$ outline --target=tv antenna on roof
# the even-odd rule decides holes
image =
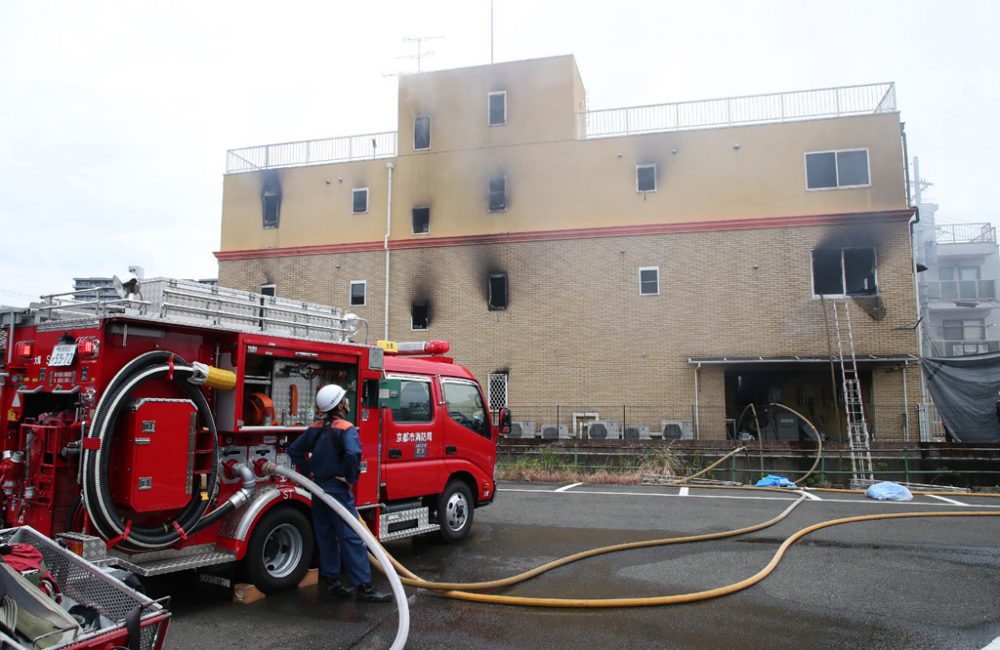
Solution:
[[[416,59],[417,63],[417,72],[422,72],[422,61],[423,57],[432,55],[436,52],[432,50],[424,51],[423,46],[424,41],[435,40],[444,38],[444,36],[421,36],[417,37],[407,37],[403,39],[404,43],[416,43],[416,54],[396,58],[399,59]]]

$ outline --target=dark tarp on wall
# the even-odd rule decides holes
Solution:
[[[951,358],[920,358],[929,389],[942,420],[953,438],[961,442],[979,443],[1000,441],[1000,424],[996,410],[1000,387],[1000,352]]]

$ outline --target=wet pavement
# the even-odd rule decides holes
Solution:
[[[464,648],[471,650],[509,648],[780,648],[981,649],[1000,636],[1000,518],[904,519],[850,524],[821,530],[793,545],[774,573],[758,585],[731,595],[698,603],[625,609],[539,609],[455,601],[408,587],[411,624],[407,649]],[[562,486],[502,483],[496,504],[476,511],[472,535],[464,542],[450,546],[427,538],[389,543],[388,550],[413,571],[427,579],[468,582],[505,577],[574,552],[616,543],[719,531],[756,524],[777,515],[797,497],[791,494],[651,487]],[[506,595],[587,598],[654,596],[700,591],[742,580],[763,568],[786,537],[809,524],[840,517],[891,512],[986,510],[1000,513],[1000,500],[959,495],[942,500],[924,496],[909,503],[878,503],[857,495],[819,493],[774,527],[736,538],[636,550],[584,560],[498,592]],[[396,635],[396,606],[322,601],[315,586],[271,597],[251,605],[234,605],[225,592],[182,576],[152,584],[154,594],[171,593],[173,614],[165,647],[226,649],[387,648]]]

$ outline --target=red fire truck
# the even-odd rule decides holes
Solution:
[[[0,407],[2,511],[5,526],[29,525],[49,536],[91,546],[99,537],[112,563],[142,576],[235,563],[244,578],[267,593],[298,584],[311,562],[314,545],[307,492],[286,480],[262,475],[265,462],[288,466],[287,445],[315,419],[313,396],[321,385],[343,384],[363,446],[362,474],[355,491],[358,508],[370,529],[383,541],[433,532],[452,542],[468,535],[475,509],[495,499],[496,441],[510,414],[500,411],[496,427],[473,375],[446,356],[447,342],[369,345],[352,342],[365,322],[337,308],[179,280],[157,279],[119,283],[113,296],[80,293],[49,296],[29,308],[0,311]]]

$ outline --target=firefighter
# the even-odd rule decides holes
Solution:
[[[324,419],[313,424],[288,447],[288,454],[301,473],[312,476],[322,489],[357,517],[352,487],[358,480],[362,450],[357,429],[343,418],[349,410],[344,388],[336,384],[329,384],[322,387],[316,395],[316,405]],[[355,590],[344,585],[340,579],[342,562],[347,581],[357,588],[356,599],[368,602],[388,602],[392,595],[376,589],[372,583],[367,550],[360,537],[331,509],[318,502],[312,509],[312,517],[320,560],[320,575],[326,580],[325,598],[333,600],[349,597]]]

